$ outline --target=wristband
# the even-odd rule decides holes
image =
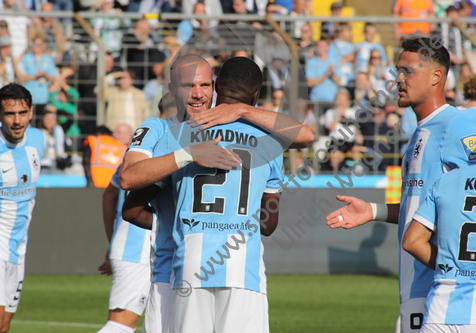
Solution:
[[[387,220],[388,212],[388,208],[386,204],[382,204],[370,203],[373,213],[373,220],[381,221],[385,221]]]
[[[179,169],[187,165],[188,164],[193,162],[193,159],[191,155],[190,149],[189,145],[188,147],[183,148],[174,152],[174,155],[175,161]]]

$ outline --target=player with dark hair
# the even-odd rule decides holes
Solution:
[[[423,201],[427,192],[441,175],[453,169],[475,164],[476,156],[473,152],[476,139],[476,129],[468,118],[457,109],[446,104],[444,89],[450,62],[449,52],[439,43],[426,37],[419,39],[407,40],[402,43],[403,49],[396,64],[399,74],[397,79],[399,95],[398,106],[403,107],[412,107],[417,117],[418,126],[407,146],[402,163],[402,177],[401,204],[382,204],[368,203],[354,197],[337,196],[338,200],[349,204],[327,215],[327,224],[332,228],[353,228],[372,220],[379,220],[398,224],[398,236],[401,245],[403,234],[411,221],[416,210]],[[424,312],[424,302],[433,279],[433,272],[411,256],[401,248],[399,276],[400,284],[400,315],[402,332],[417,332],[421,326]]]
[[[17,309],[23,284],[25,259],[27,244],[27,235],[35,202],[36,185],[40,172],[40,162],[42,158],[44,142],[44,137],[40,129],[30,128],[29,123],[33,114],[32,97],[29,91],[18,84],[11,83],[0,88],[0,118],[1,124],[0,135],[0,230],[0,314],[1,332],[7,332],[12,318]]]
[[[471,113],[468,113],[468,117],[472,118],[476,116],[476,74],[475,74],[468,76],[465,80],[463,84],[463,89],[464,99],[469,101],[463,108],[468,110]]]
[[[160,140],[154,153],[158,160],[171,152],[177,162],[176,168],[169,168],[164,164],[155,166],[165,175],[170,174],[177,206],[174,221],[174,246],[176,250],[173,262],[175,292],[170,293],[169,311],[166,321],[166,332],[269,332],[266,292],[266,282],[260,234],[268,236],[275,230],[278,221],[279,183],[282,179],[282,146],[264,131],[241,119],[229,124],[216,126],[209,130],[203,131],[212,136],[221,132],[228,136],[227,143],[219,143],[240,156],[242,166],[226,171],[200,166],[191,162],[191,157],[179,156],[194,149],[190,134],[203,133],[185,123],[175,125],[183,134],[175,139],[176,128],[172,128]],[[224,64],[216,83],[217,103],[246,103],[251,106],[256,103],[262,80],[261,69],[249,58],[231,58]],[[144,207],[157,190],[149,187],[142,190],[132,191],[124,203],[123,216],[128,221],[147,227],[152,226],[152,215]],[[182,298],[183,288],[193,288],[190,295]],[[208,260],[218,264],[206,268],[200,265]],[[212,257],[218,252],[225,251],[228,255],[219,255],[218,261]],[[258,210],[262,221],[257,221],[252,217]],[[242,142],[239,138],[245,136],[256,140]],[[186,144],[190,145],[189,149],[180,147]]]

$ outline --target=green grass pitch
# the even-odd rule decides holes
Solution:
[[[270,325],[270,333],[305,332],[331,333],[358,332],[372,333],[393,332],[398,314],[398,279],[394,276],[386,277],[362,275],[268,275],[268,290]],[[79,333],[96,332],[105,324],[108,314],[108,300],[111,278],[102,276],[26,276],[19,308],[13,320],[10,333]],[[137,325],[142,326],[142,317]]]

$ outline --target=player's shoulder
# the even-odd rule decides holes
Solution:
[[[30,144],[40,141],[43,146],[44,136],[43,132],[40,129],[31,127],[32,126],[28,126],[27,131],[26,129],[25,133],[27,140],[27,142]]]

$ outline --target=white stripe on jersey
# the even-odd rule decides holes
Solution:
[[[410,160],[410,164],[409,173],[421,173],[421,169],[423,158],[422,158],[424,153],[426,144],[431,133],[428,129],[422,128],[417,139],[414,151],[412,156]],[[417,146],[421,141],[421,145],[418,151],[418,153],[415,157],[415,153]]]
[[[119,225],[114,236],[112,248],[111,247],[110,259],[114,259],[123,260],[123,258],[125,246],[127,239],[128,230],[130,225],[129,223],[119,223]]]
[[[470,324],[472,325],[476,324],[476,306],[472,306],[471,311]],[[472,304],[476,304],[476,284],[473,289],[473,299]]]
[[[246,246],[249,237],[245,236],[247,242],[243,244],[238,243],[230,237],[233,237],[238,240],[242,240],[242,236],[238,234],[228,234],[227,241],[228,242],[227,246],[230,253],[230,258],[226,260],[226,285],[241,288],[245,287],[246,258],[247,252],[247,246]],[[235,247],[239,246],[238,250],[231,249],[230,246]],[[224,249],[220,248],[219,251],[224,253]]]
[[[201,263],[202,255],[203,233],[197,233],[195,234],[188,234],[184,235],[183,243],[184,245],[184,261],[182,266],[183,268],[183,275],[182,279],[188,282],[194,287],[201,287],[201,280],[197,278],[194,274],[196,273],[202,276],[204,276],[201,270]],[[204,269],[210,270],[207,264],[205,264]]]
[[[262,293],[266,293],[267,289],[267,283],[265,271],[264,254],[264,246],[262,242],[261,241],[260,248],[260,265],[259,269],[260,283],[260,290]]]
[[[33,209],[35,204],[35,200],[33,199],[28,201],[28,215],[27,226],[25,235],[18,248],[18,252],[20,256],[19,259],[19,263],[24,263],[25,261],[25,257],[27,245],[28,233],[29,227],[31,222]]]
[[[8,151],[0,156],[0,167],[1,167],[3,187],[5,188],[12,187],[16,187],[18,184],[18,177],[12,154],[12,151]]]
[[[26,153],[28,157],[28,160],[30,163],[31,174],[31,178],[30,182],[32,183],[36,183],[38,179],[40,172],[40,166],[39,164],[40,162],[37,150],[35,147],[31,146],[26,146],[25,149]],[[38,163],[36,167],[35,168],[32,162],[36,160],[37,164]]]
[[[406,297],[402,297],[401,302],[402,302],[410,298],[411,289],[414,278],[415,273],[414,264],[415,259],[407,252],[400,246],[400,290],[400,295],[406,295]],[[412,218],[416,211],[419,206],[420,197],[416,196],[407,196],[406,211],[407,209],[405,224],[403,234],[404,235],[412,220]]]
[[[455,290],[456,285],[455,280],[451,279],[440,279],[439,281],[440,285],[435,292],[433,299],[434,300],[431,304],[428,313],[428,317],[425,323],[441,323],[441,319],[446,317],[447,310],[451,292]]]
[[[140,258],[141,263],[149,263],[150,256],[151,250],[151,243],[149,242],[150,238],[146,232],[146,234],[144,238],[143,246],[141,254],[141,260]]]
[[[9,261],[10,255],[9,241],[11,237],[12,230],[13,230],[16,218],[17,206],[18,202],[9,200],[0,200],[0,256],[1,260]]]

